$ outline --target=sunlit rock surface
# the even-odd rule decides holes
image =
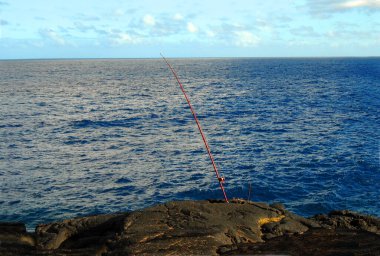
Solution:
[[[318,215],[307,219],[289,212],[280,204],[269,205],[242,200],[234,200],[229,204],[216,200],[207,201],[177,201],[155,206],[138,211],[127,213],[101,215],[78,218],[55,223],[37,225],[35,233],[27,233],[23,223],[0,223],[0,255],[203,255],[266,254],[299,255],[332,255],[342,252],[351,255],[380,255],[380,222],[377,218],[358,214],[348,211],[338,211],[332,212],[328,215]]]

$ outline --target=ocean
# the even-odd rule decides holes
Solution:
[[[16,60],[0,61],[0,221],[24,221],[29,229],[40,223],[93,214],[130,211],[172,200],[203,199],[223,199],[210,161],[188,106],[172,74],[162,59],[89,59],[65,60]],[[196,111],[219,169],[226,180],[225,186],[228,198],[242,198],[269,203],[280,202],[295,213],[308,216],[336,209],[347,209],[380,216],[380,58],[203,58],[199,59],[169,59],[179,76]]]

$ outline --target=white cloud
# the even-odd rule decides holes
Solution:
[[[136,44],[142,41],[141,40],[141,39],[137,37],[134,37],[127,33],[119,33],[116,38],[115,38],[112,40],[114,44],[118,45],[131,44]]]
[[[380,0],[353,0],[349,1],[345,1],[341,3],[337,4],[337,8],[338,7],[345,9],[356,8],[362,7],[375,8],[380,8]]]
[[[41,29],[39,32],[39,34],[43,37],[56,43],[57,44],[62,46],[67,44],[66,40],[55,31],[53,29],[49,28],[50,29]]]
[[[184,18],[181,14],[177,13],[173,16],[174,21],[175,20],[180,21],[184,19]]]
[[[307,0],[307,5],[309,6],[311,13],[320,17],[324,18],[329,17],[332,13],[348,11],[353,10],[359,10],[371,12],[375,12],[380,10],[380,0],[321,0],[317,1],[313,0]]]
[[[236,36],[236,40],[235,44],[238,46],[247,47],[251,47],[256,46],[259,44],[260,40],[260,38],[249,31],[238,31],[234,32],[235,36]]]
[[[149,15],[145,15],[143,18],[144,25],[145,24],[149,26],[154,26],[156,23],[155,18],[152,16],[148,14]]]
[[[191,33],[195,33],[199,30],[198,29],[193,23],[189,22],[187,24],[187,30]]]

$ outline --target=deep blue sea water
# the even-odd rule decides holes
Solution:
[[[170,71],[161,59],[129,60],[56,60],[0,61],[0,221],[23,221],[31,228],[40,223],[91,214],[133,210],[169,200],[222,198],[213,170],[186,102]],[[327,212],[333,209],[348,209],[380,216],[380,58],[264,59],[248,59],[173,59],[169,60],[177,71],[195,108],[221,173],[226,177],[226,190],[229,197],[247,198],[251,187],[251,200],[284,203],[288,209],[305,216]]]

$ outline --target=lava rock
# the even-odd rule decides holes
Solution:
[[[114,255],[214,255],[255,254],[318,255],[380,255],[379,246],[379,238],[380,222],[377,218],[347,211],[334,211],[327,215],[317,215],[311,218],[307,219],[287,211],[284,207],[278,204],[271,206],[267,204],[236,199],[226,203],[219,200],[197,201],[184,201],[170,202],[130,213],[108,214],[78,218],[47,224],[37,225],[35,233],[27,233],[23,223],[0,223],[0,255],[10,256],[17,255]]]
[[[280,236],[269,240],[264,243],[248,243],[235,245],[235,248],[224,247],[220,252],[221,255],[283,255],[302,256],[306,255],[311,256],[330,256],[335,255],[366,256],[380,256],[380,236],[370,232],[359,230],[337,229],[312,228],[302,234]]]
[[[346,210],[340,211],[332,211],[327,215],[321,214],[313,216],[311,219],[319,222],[322,227],[331,229],[342,228],[353,230],[365,230],[380,235],[380,219],[370,216],[361,214]]]
[[[26,229],[25,224],[21,223],[8,223],[0,222],[0,255],[25,255],[29,253],[33,253],[35,250],[35,246],[36,244],[34,234],[27,233]]]

